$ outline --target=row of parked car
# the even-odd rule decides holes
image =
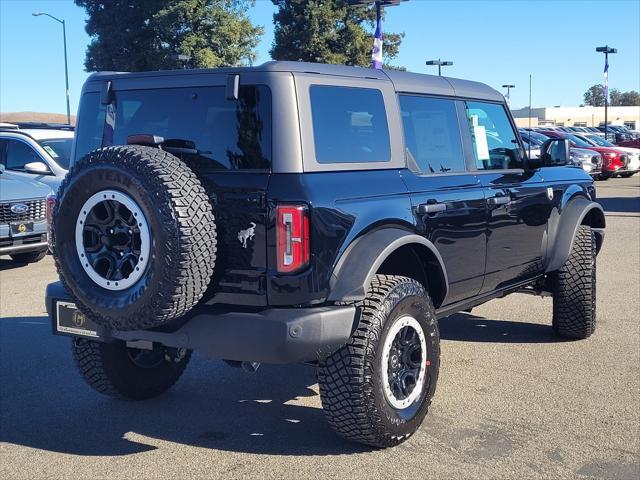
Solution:
[[[531,130],[546,130],[559,131],[572,134],[578,134],[597,135],[605,138],[611,142],[617,145],[632,147],[636,148],[640,147],[640,131],[630,129],[622,125],[608,125],[606,132],[604,125],[597,127],[575,126],[552,126],[539,126]]]
[[[48,221],[50,217],[53,199],[52,195],[57,189],[68,170],[74,134],[73,126],[26,122],[14,124],[0,123],[0,255],[8,255],[15,261],[21,263],[29,263],[38,261],[45,257],[48,249]]]
[[[537,157],[544,142],[550,139],[557,138],[569,140],[571,147],[571,158],[574,164],[579,165],[596,180],[606,180],[614,176],[623,177],[629,177],[640,171],[640,146],[635,143],[640,141],[633,131],[625,131],[624,139],[614,143],[605,138],[604,127],[601,131],[598,127],[538,127],[519,130],[525,144],[530,148],[531,157]]]
[[[23,263],[36,262],[47,254],[47,221],[52,207],[53,197],[49,198],[57,189],[68,170],[75,129],[68,125],[25,122],[14,124],[0,123],[0,255],[10,255],[13,260]],[[571,147],[571,157],[574,164],[579,165],[596,180],[605,180],[614,176],[629,177],[640,171],[640,147],[632,142],[640,142],[638,132],[616,130],[618,141],[616,145],[605,138],[604,129],[593,127],[538,127],[529,129],[521,129],[520,133],[532,157],[539,157],[541,147],[546,140],[557,138],[569,139]]]

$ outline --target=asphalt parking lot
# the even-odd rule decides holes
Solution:
[[[598,329],[591,339],[577,342],[560,341],[551,334],[551,300],[517,294],[485,305],[441,321],[442,361],[439,384],[430,414],[417,434],[398,448],[380,451],[348,443],[335,436],[324,422],[313,368],[306,366],[264,366],[254,375],[196,356],[178,384],[168,394],[150,401],[134,403],[105,399],[89,389],[74,370],[67,338],[52,336],[43,305],[44,286],[57,277],[50,257],[37,264],[18,268],[3,256],[0,265],[0,478],[305,478],[640,478],[640,176],[597,183],[598,195],[608,213],[605,244],[598,260]]]

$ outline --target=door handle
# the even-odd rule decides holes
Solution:
[[[447,205],[444,203],[440,203],[434,202],[432,203],[425,203],[418,205],[417,210],[419,214],[432,214],[445,211],[447,209]]]
[[[496,206],[505,205],[509,204],[511,200],[509,196],[503,195],[499,195],[497,196],[491,197],[487,199],[487,202],[491,205]]]

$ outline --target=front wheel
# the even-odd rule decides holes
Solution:
[[[348,344],[319,364],[318,378],[322,403],[329,424],[336,433],[349,440],[377,447],[390,447],[402,443],[418,429],[426,414],[436,387],[439,369],[439,331],[432,302],[421,284],[407,277],[384,275],[376,275],[365,299],[359,307],[360,313],[359,323]]]
[[[564,265],[550,276],[553,298],[553,329],[558,336],[567,338],[584,339],[592,335],[596,327],[596,250],[595,237],[590,226],[582,225],[578,227],[569,257]]]
[[[105,395],[133,400],[141,400],[153,398],[165,392],[174,385],[184,371],[190,359],[191,350],[167,348],[154,343],[152,350],[127,347],[124,341],[116,341],[108,343],[78,338],[73,340],[72,349],[76,365],[87,384],[97,391]]]

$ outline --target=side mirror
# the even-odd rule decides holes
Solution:
[[[540,159],[543,166],[563,166],[570,163],[570,140],[554,138],[545,141],[542,146]]]
[[[25,172],[29,173],[38,174],[47,174],[51,173],[48,167],[45,163],[38,161],[25,164],[23,168]]]

